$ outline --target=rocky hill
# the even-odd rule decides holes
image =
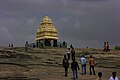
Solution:
[[[0,48],[0,79],[6,80],[72,80],[72,72],[70,68],[69,71],[69,75],[66,79],[64,76],[64,69],[63,69],[61,64],[62,64],[63,55],[67,54],[66,53],[66,49],[64,48],[29,48],[27,53],[24,51],[24,47],[6,48],[5,47],[3,48],[4,47]],[[112,50],[112,51],[106,53],[101,50],[93,49],[85,50],[87,49],[75,49],[76,53],[76,58],[78,62],[81,55],[84,54],[88,62],[89,56],[91,53],[94,57],[96,61],[96,72],[100,72],[98,71],[104,72],[102,73],[106,75],[103,75],[104,80],[109,80],[107,79],[111,76],[111,72],[115,70],[120,78],[120,51],[116,51]],[[87,63],[87,75],[83,76],[81,74],[81,69],[79,72],[79,79],[82,80],[93,80],[98,76],[89,75],[89,66]],[[70,62],[71,64],[71,59]],[[79,65],[80,67],[80,64]]]

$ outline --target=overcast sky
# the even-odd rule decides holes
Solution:
[[[112,47],[116,45],[120,45],[120,0],[0,0],[0,46],[6,46],[10,43],[12,43],[16,46],[23,46],[26,41],[32,42],[36,42],[35,41],[36,32],[42,19],[46,15],[47,15],[51,18],[54,23],[54,25],[57,29],[58,31],[59,41],[64,41],[64,40],[76,47],[80,47],[83,48],[83,47],[102,48],[103,46],[103,42],[108,40],[111,46]]]

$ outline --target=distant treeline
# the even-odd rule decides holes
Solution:
[[[120,50],[120,46],[115,46],[115,50]]]

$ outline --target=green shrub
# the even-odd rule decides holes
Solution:
[[[115,50],[120,50],[120,46],[115,46]]]

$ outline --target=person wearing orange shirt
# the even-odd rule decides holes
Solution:
[[[90,55],[89,63],[90,67],[89,70],[90,68],[90,74],[91,76],[93,71],[94,76],[95,74],[96,76],[94,68],[95,63],[94,59],[92,55]]]

